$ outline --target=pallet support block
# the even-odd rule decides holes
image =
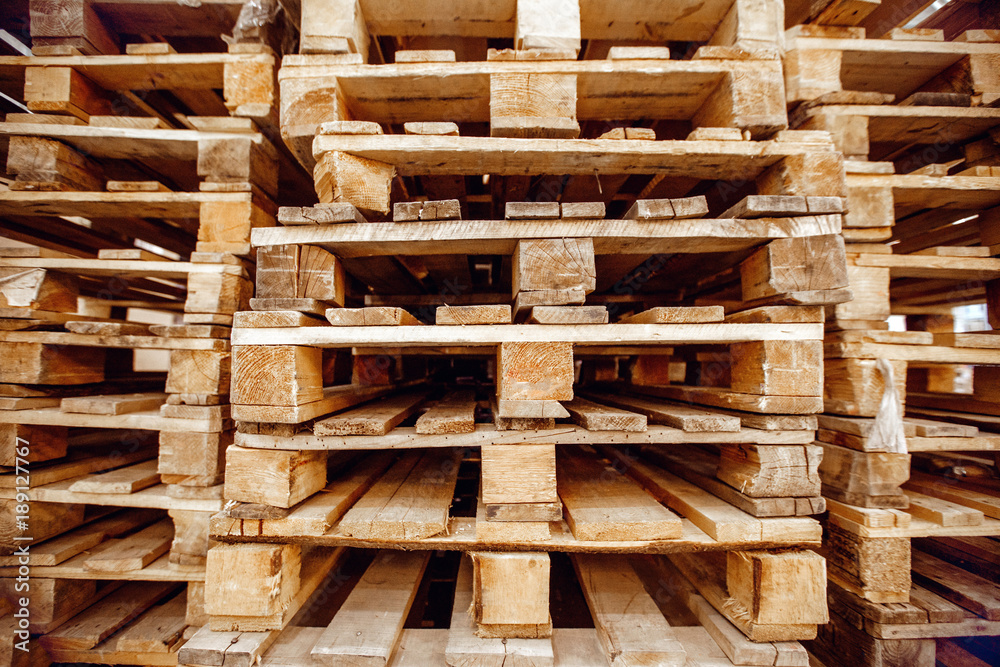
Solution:
[[[823,365],[824,379],[823,387],[824,395],[824,410],[829,413],[851,416],[870,417],[876,416],[885,388],[885,378],[873,359],[842,359],[826,358]],[[892,369],[893,379],[900,402],[899,415],[905,406],[907,361],[890,360],[888,363]]]
[[[27,384],[73,385],[97,383],[104,381],[105,349],[89,348],[19,342],[0,343],[0,358],[4,358],[4,363],[0,365],[0,383]]]
[[[818,152],[802,153],[785,157],[764,171],[756,180],[758,194],[767,195],[815,196],[827,196],[844,197],[846,193],[844,158],[840,152],[826,151]]]
[[[342,262],[334,255],[319,247],[308,245],[263,246],[257,250],[256,299],[314,299],[332,305],[343,307],[345,303],[346,276]]]
[[[231,315],[237,312],[248,310],[253,290],[253,283],[245,277],[228,273],[209,273],[194,273],[189,276],[187,285],[188,291],[183,310],[187,314],[208,314]]]
[[[318,158],[313,172],[316,193],[321,203],[351,203],[366,215],[388,215],[391,211],[391,197],[392,183],[396,175],[396,168],[392,165],[338,151],[328,151]]]
[[[629,366],[629,377],[632,385],[649,386],[665,385],[673,383],[684,384],[687,370],[687,363],[681,359],[663,355],[639,355],[631,359]],[[614,376],[609,381],[617,381],[617,367]]]
[[[276,226],[273,203],[261,196],[254,195],[248,197],[243,201],[209,201],[200,203],[197,252],[218,252],[246,256],[250,254],[250,238],[251,230],[259,227]]]
[[[368,61],[370,38],[359,0],[301,0],[301,32],[299,52],[303,54],[344,54],[351,53],[360,54],[364,62]]]
[[[100,191],[104,189],[102,169],[84,154],[61,142],[41,137],[13,136],[9,140],[7,160],[7,173],[16,178],[11,185],[11,190],[52,191]]]
[[[225,496],[227,500],[260,504],[284,508],[290,508],[323,488],[327,482],[327,451],[267,450],[248,449],[234,445],[228,448],[226,457]]]
[[[820,496],[821,486],[818,468],[823,454],[822,448],[814,445],[742,445],[722,445],[716,473],[717,478],[751,498],[799,498]]]
[[[782,239],[773,241],[753,254],[739,265],[743,300],[749,301],[796,292],[808,292],[839,289],[849,287],[844,239],[839,234],[809,237]]]
[[[497,398],[501,401],[555,401],[572,400],[574,376],[573,347],[571,343],[530,343],[502,343],[497,349]]]
[[[826,94],[842,91],[840,72],[843,51],[834,49],[800,49],[792,48],[784,53],[784,68],[786,100],[789,104],[813,100]]]
[[[783,38],[785,25],[784,4],[781,0],[735,0],[722,22],[708,41],[710,46],[731,46],[749,52],[763,50],[763,55],[775,55],[775,49],[783,48],[784,44]],[[698,40],[708,39],[706,35]]]
[[[210,617],[210,629],[215,632],[239,631],[242,619],[248,619],[260,628],[279,630],[283,628],[282,617],[300,588],[301,550],[298,545],[235,544],[231,545],[217,545],[208,552],[205,595],[206,610]]]
[[[909,478],[910,454],[882,452],[862,452],[828,443],[822,443],[824,454],[818,470],[822,479],[824,495],[849,504],[865,507],[905,508],[908,504],[899,487]]]
[[[731,372],[731,390],[738,392],[759,395],[790,396],[821,396],[823,388],[823,345],[821,341],[759,341],[731,344],[730,349],[732,361]]]
[[[827,560],[831,585],[838,585],[867,600],[880,603],[908,602],[911,582],[910,567],[911,546],[909,537],[862,537],[828,522],[822,552]]]
[[[64,457],[68,449],[67,428],[62,426],[40,426],[17,424],[0,424],[0,466],[15,467],[19,458],[32,464]]]
[[[535,138],[579,138],[580,130],[576,112],[577,102],[577,76],[570,74],[499,73],[490,75],[490,128],[492,137]]]
[[[187,478],[183,485],[204,486],[212,486],[221,482],[225,469],[226,449],[233,443],[233,435],[232,431],[224,432],[202,433],[183,431],[178,432],[162,431],[159,435],[158,474]]]
[[[300,406],[323,398],[323,377],[322,350],[318,348],[280,345],[276,346],[238,346],[233,348],[232,381],[232,404],[271,406]]]
[[[549,609],[550,556],[546,553],[504,553],[470,552],[474,568],[473,604],[472,613],[478,627],[477,634],[481,637],[522,638],[542,638],[551,636],[552,626]]]
[[[85,55],[114,55],[120,52],[115,38],[103,25],[94,9],[92,0],[30,0],[29,6],[30,18],[30,27],[33,47],[42,46],[68,46],[76,48]]]
[[[231,138],[219,139],[201,139],[198,143],[197,174],[207,182],[218,183],[250,183],[259,187],[270,196],[276,196],[278,183],[278,163],[271,151],[265,149],[264,145],[248,137],[235,135]]]
[[[726,72],[716,87],[707,97],[691,120],[694,128],[733,128],[750,132],[754,138],[765,138],[787,128],[787,120],[782,93],[782,76],[779,68],[762,68],[757,72]]]
[[[589,294],[596,289],[596,268],[593,239],[578,239],[518,240],[512,259],[512,296],[519,300],[528,292],[565,293],[568,298],[562,300],[546,301],[545,305],[576,304],[575,293]]]
[[[556,486],[556,448],[554,444],[532,444],[512,445],[484,444],[482,448],[482,499],[486,507],[488,520],[501,515],[496,521],[518,521],[522,522],[559,520],[552,516],[552,505],[560,503]]]
[[[778,625],[823,624],[829,621],[826,596],[826,560],[812,551],[791,551],[776,553],[761,551],[733,551],[727,553],[727,587],[732,598],[733,607],[748,615],[748,620],[753,623]]]
[[[171,394],[192,394],[222,396],[229,394],[231,375],[231,356],[229,352],[218,352],[210,350],[172,350],[170,354],[170,366],[165,391]]]

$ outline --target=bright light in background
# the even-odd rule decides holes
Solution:
[[[987,312],[985,304],[971,304],[953,308],[953,314],[956,332],[983,331],[990,330],[991,328],[988,322]]]

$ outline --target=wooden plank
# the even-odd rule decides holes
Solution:
[[[98,572],[125,572],[143,569],[169,550],[174,537],[174,527],[171,519],[164,519],[126,538],[116,539],[102,543],[100,551],[88,557],[84,564],[85,569]]]
[[[1000,620],[1000,585],[966,571],[920,551],[913,551],[911,558],[914,578],[930,590],[988,620]]]
[[[154,604],[177,590],[177,585],[172,582],[151,583],[147,582],[140,583],[136,582],[122,587],[107,597],[77,616],[73,620],[41,638],[40,642],[46,650],[85,650],[95,646],[137,617]]]
[[[683,529],[679,518],[660,504],[640,486],[613,468],[605,465],[592,455],[564,450],[557,456],[557,477],[559,496],[565,506],[567,521],[577,539],[592,541],[621,541],[655,539],[672,539],[680,536]]]
[[[477,405],[472,392],[455,392],[432,404],[417,420],[415,426],[416,433],[425,435],[440,434],[471,433],[475,431],[475,410]]]
[[[591,431],[612,431],[643,432],[647,430],[647,419],[645,415],[598,404],[576,395],[573,400],[562,405],[570,414],[574,422]]]
[[[527,320],[528,324],[551,324],[562,325],[585,324],[606,324],[609,320],[609,314],[606,306],[552,306],[541,305],[532,307]]]
[[[571,558],[593,618],[598,635],[609,663],[613,667],[622,667],[634,665],[661,665],[665,667],[680,667],[687,664],[687,654],[674,632],[626,558],[619,555],[573,555]]]
[[[690,307],[657,307],[620,319],[618,323],[645,324],[669,324],[723,322],[725,318],[725,313],[722,306],[694,306]]]
[[[428,391],[415,391],[393,396],[380,401],[369,403],[360,407],[319,421],[314,424],[314,433],[319,436],[326,435],[385,435],[415,412],[428,396]]]
[[[818,397],[800,396],[766,396],[736,392],[712,387],[673,386],[643,387],[643,393],[677,401],[702,404],[708,406],[766,414],[808,414],[821,413],[823,409],[823,399]]]
[[[160,482],[156,461],[146,461],[108,472],[88,475],[86,479],[75,482],[69,487],[69,491],[79,493],[130,494],[155,485]]]
[[[287,406],[275,406],[233,405],[232,414],[235,420],[247,422],[265,423],[269,422],[295,424],[306,421],[392,393],[397,388],[393,386],[375,386],[363,387],[351,384],[323,388],[323,396],[320,400],[293,407]]]
[[[430,556],[430,552],[413,552],[381,551],[376,557],[318,639],[311,652],[314,662],[327,665],[364,664],[388,664],[399,640],[406,619],[417,592]]]
[[[651,421],[682,429],[688,432],[735,432],[740,430],[739,418],[680,405],[666,403],[659,401],[636,397],[606,394],[588,394],[598,401],[612,406],[646,415]]]
[[[968,489],[956,487],[948,480],[919,472],[913,471],[908,481],[904,483],[904,488],[909,489],[980,511],[985,515],[995,519],[1000,519],[1000,499],[995,496]]]
[[[162,605],[155,606],[140,616],[137,620],[121,631],[113,639],[115,650],[122,652],[145,653],[173,653],[187,626],[186,618],[187,600],[187,593],[181,593]]]
[[[166,399],[166,394],[151,392],[149,393],[123,394],[85,397],[72,397],[62,399],[60,407],[63,412],[115,415],[159,409]]]
[[[978,510],[937,498],[918,493],[907,489],[907,495],[910,504],[907,510],[911,515],[928,520],[943,526],[972,525],[982,525],[984,518],[984,514]]]
[[[256,246],[302,243],[318,244],[344,258],[395,255],[484,254],[512,255],[518,241],[526,238],[549,239],[585,237],[594,239],[594,254],[637,253],[645,254],[666,253],[718,252],[750,249],[773,239],[839,233],[842,220],[840,215],[812,215],[803,217],[745,220],[717,219],[676,221],[662,225],[632,220],[581,220],[565,219],[545,221],[448,221],[295,227],[260,227],[251,232],[252,243]],[[550,301],[531,305],[559,305]],[[450,239],[448,244],[440,244],[440,238]]]
[[[392,307],[366,307],[364,308],[330,308],[326,310],[326,318],[332,326],[413,326],[421,324],[418,320],[402,308]],[[244,323],[236,326],[246,326]]]
[[[471,325],[494,324],[510,324],[512,320],[511,309],[510,305],[502,305],[439,306],[436,310],[435,324],[442,325]]]
[[[448,513],[456,483],[461,450],[431,450],[424,453],[408,453],[383,476],[347,513],[339,524],[339,531],[354,537],[385,539],[418,539],[435,535],[446,530],[448,526]]]

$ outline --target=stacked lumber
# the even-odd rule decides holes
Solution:
[[[843,217],[849,280],[855,299],[826,313],[824,412],[819,418],[818,442],[824,450],[820,472],[828,510],[822,552],[828,559],[831,623],[808,648],[827,663],[842,661],[849,645],[851,663],[867,665],[932,665],[936,659],[935,639],[998,635],[991,616],[997,604],[996,572],[970,569],[956,545],[996,556],[998,527],[995,453],[1000,433],[992,424],[995,370],[1000,358],[993,332],[956,332],[953,307],[992,301],[1000,264],[993,247],[1000,191],[996,65],[1000,52],[993,25],[972,21],[956,32],[954,6],[913,27],[903,3],[831,3],[815,3],[786,34],[785,73],[790,125],[799,129],[828,130],[845,157],[848,214]],[[889,330],[889,315],[905,315],[906,331]],[[969,587],[977,588],[976,605],[962,597]],[[975,3],[968,3],[966,15],[980,11]],[[947,648],[937,659],[955,660]]]
[[[281,207],[277,226],[251,230],[257,261],[255,298],[233,318],[232,416],[238,431],[226,455],[224,510],[212,518],[205,598],[208,625],[179,652],[181,664],[222,664],[240,643],[251,661],[274,647],[289,664],[347,664],[373,655],[381,665],[399,659],[403,630],[431,552],[463,554],[449,561],[459,583],[448,642],[462,633],[460,664],[502,664],[512,645],[532,664],[552,664],[558,629],[549,587],[569,552],[604,654],[615,665],[641,660],[682,666],[698,652],[680,642],[630,566],[638,553],[697,604],[698,625],[726,627],[714,635],[722,664],[806,664],[798,643],[826,622],[825,561],[811,550],[821,539],[816,414],[822,411],[823,307],[851,299],[841,227],[845,193],[841,156],[825,132],[787,130],[780,82],[780,2],[738,2],[659,9],[628,7],[641,23],[614,24],[602,3],[521,2],[465,15],[460,4],[413,8],[378,2],[304,2],[300,55],[285,57],[280,71],[282,136],[302,165],[312,171],[319,205]],[[325,631],[307,632],[295,622],[346,553],[383,549]],[[673,43],[697,23],[705,36],[688,51]],[[645,618],[632,622],[633,599]]]
[[[18,106],[0,124],[7,175],[0,190],[3,245],[0,249],[0,402],[2,530],[0,589],[15,608],[24,594],[22,565],[30,567],[30,633],[40,636],[30,658],[17,649],[8,654],[18,665],[22,659],[129,664],[174,664],[182,639],[204,623],[203,598],[209,517],[222,508],[224,454],[234,435],[229,398],[231,320],[252,295],[254,266],[249,229],[274,223],[279,182],[293,202],[306,178],[279,140],[275,79],[285,18],[239,18],[244,2],[198,4],[32,0],[23,20],[33,55],[0,55],[4,91]]]

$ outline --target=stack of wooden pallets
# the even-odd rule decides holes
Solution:
[[[538,666],[559,661],[557,580],[586,599],[590,637],[613,663],[693,664],[710,644],[723,664],[807,664],[801,645],[826,619],[824,559],[804,547],[819,545],[821,512],[814,414],[822,411],[822,307],[850,299],[840,226],[845,192],[841,157],[825,132],[787,132],[780,78],[781,3],[720,3],[710,8],[633,9],[640,22],[615,23],[601,3],[522,2],[462,15],[460,6],[406,8],[386,3],[303,3],[302,54],[284,58],[281,71],[282,136],[314,177],[320,205],[281,208],[278,227],[254,230],[257,264],[255,299],[234,319],[232,403],[238,433],[226,461],[226,510],[213,518],[206,587],[207,626],[178,651],[181,664],[204,665],[257,657],[342,664],[377,656],[380,663],[405,659],[407,617],[428,613],[419,606],[433,552],[463,552],[470,557],[449,559],[456,582],[437,651],[451,664],[501,664],[510,656]],[[347,579],[345,560],[360,548],[381,550],[322,630],[302,626],[313,596],[329,598]],[[701,32],[696,49],[674,42]]]
[[[838,306],[828,317],[825,347],[826,401],[818,436],[825,450],[820,471],[829,511],[822,552],[829,559],[831,623],[808,648],[833,663],[843,660],[846,648],[857,665],[934,665],[935,657],[946,664],[977,664],[968,649],[986,655],[996,651],[1000,600],[995,563],[1000,514],[994,457],[1000,443],[995,422],[995,367],[1000,361],[1000,340],[991,332],[956,332],[952,308],[992,300],[1000,268],[993,245],[1000,200],[1000,175],[997,143],[1000,46],[994,26],[978,20],[983,5],[954,6],[914,28],[903,28],[912,17],[898,7],[894,17],[874,3],[854,13],[845,12],[845,3],[829,3],[829,8],[786,34],[785,74],[792,127],[828,130],[846,158],[847,206],[844,228],[853,301]],[[902,430],[879,427],[905,405]],[[906,315],[906,331],[889,331],[889,314]],[[980,636],[992,640],[966,640],[965,648],[947,638]],[[893,397],[884,390],[889,376],[896,385]]]
[[[14,5],[0,27],[23,34],[34,55],[0,55],[5,178],[0,201],[0,500],[1,662],[217,665],[744,666],[979,664],[1000,636],[998,430],[994,369],[1000,361],[992,332],[955,333],[951,307],[987,301],[990,323],[1000,322],[1000,261],[993,257],[1000,199],[1000,40],[980,2],[955,2],[914,28],[913,1],[677,0],[668,3],[547,0],[392,2],[385,0],[33,0]],[[16,650],[19,554],[29,542],[31,653]],[[19,522],[22,485],[31,499],[26,527]],[[890,314],[907,315],[907,331],[889,331]]]
[[[203,598],[209,517],[223,507],[224,454],[234,432],[229,403],[232,313],[244,308],[254,289],[250,228],[274,223],[279,182],[286,197],[296,198],[309,180],[281,144],[277,129],[276,54],[268,44],[284,19],[239,27],[240,1],[201,8],[172,4],[32,1],[23,19],[35,54],[0,56],[4,91],[21,106],[0,124],[7,175],[0,195],[3,235],[12,242],[0,249],[0,320],[3,540],[0,573],[4,595],[16,608],[27,595],[33,655],[12,648],[16,618],[5,619],[3,656],[16,661],[94,662],[172,664],[186,629],[204,625]],[[30,587],[23,588],[21,565],[30,567]],[[28,513],[21,510],[24,494],[31,498]],[[228,50],[220,36],[235,33]]]

